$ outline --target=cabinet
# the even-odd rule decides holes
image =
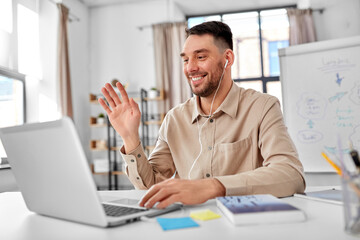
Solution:
[[[97,100],[98,96],[94,94],[90,94],[89,97],[90,104],[92,105],[91,114],[89,121],[91,132],[90,149],[92,153],[92,159],[90,166],[99,190],[105,189],[108,190],[115,190],[119,189],[118,176],[124,174],[122,171],[122,160],[117,152],[122,144],[122,140],[116,133],[112,127],[107,117],[104,118],[104,122],[99,123],[98,116],[99,114],[104,112]],[[103,186],[104,179],[107,175],[107,185]]]
[[[165,116],[165,113],[158,102],[164,100],[164,90],[159,90],[158,96],[154,97],[149,97],[148,91],[142,88],[140,92],[141,107],[142,113],[141,117],[142,133],[142,143],[146,154],[149,155],[155,146],[155,144],[157,139],[158,133],[159,128]]]

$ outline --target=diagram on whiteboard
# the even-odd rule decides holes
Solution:
[[[340,40],[326,41],[322,47],[320,42],[301,46],[288,47],[289,51],[279,52],[281,68],[281,80],[283,91],[284,117],[289,133],[295,144],[302,162],[306,171],[334,171],[321,156],[321,152],[326,152],[330,158],[336,161],[341,152],[350,162],[349,151],[349,142],[360,151],[360,37],[356,37],[353,42]],[[342,140],[339,146],[337,139]],[[342,43],[350,45],[346,48]]]
[[[308,144],[314,143],[319,141],[323,138],[323,134],[321,132],[314,130],[316,124],[316,120],[325,118],[324,117],[327,103],[325,99],[322,98],[319,94],[315,93],[303,93],[300,98],[296,105],[297,105],[298,115],[305,119],[308,129],[299,130],[297,136],[299,140],[303,143]]]

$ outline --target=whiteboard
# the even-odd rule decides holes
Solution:
[[[342,155],[346,168],[354,168],[353,163],[349,155],[349,143],[351,142],[355,149],[360,150],[360,36],[350,38],[325,41],[293,46],[279,50],[280,64],[284,117],[289,133],[295,144],[306,172],[334,172],[333,168],[321,157],[322,150],[335,162],[340,164],[339,159]]]

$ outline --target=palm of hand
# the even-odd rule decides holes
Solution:
[[[120,98],[109,83],[105,84],[105,86],[101,90],[106,99],[108,104],[106,104],[105,100],[100,97],[99,102],[103,108],[106,112],[112,125],[118,133],[123,139],[133,138],[138,139],[138,129],[140,124],[140,120],[141,114],[138,106],[133,99],[129,99],[127,94],[125,90],[122,85],[118,81],[117,86],[123,99]]]
[[[120,136],[125,137],[138,130],[140,123],[140,119],[141,115],[139,109],[134,109],[129,105],[131,104],[125,102],[120,105],[117,105],[108,116],[110,121],[112,125],[119,134]]]

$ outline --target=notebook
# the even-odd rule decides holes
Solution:
[[[216,200],[217,206],[231,222],[235,225],[266,224],[283,223],[297,222],[306,220],[306,214],[301,210],[284,201],[269,194],[262,194],[260,195],[253,195],[233,196],[217,197]]]
[[[175,204],[165,209],[147,209],[136,206],[133,199],[132,205],[126,204],[130,201],[120,199],[102,203],[97,191],[88,163],[75,128],[71,119],[66,117],[62,119],[50,122],[28,124],[0,129],[0,137],[3,143],[10,164],[18,185],[28,209],[33,212],[52,217],[102,227],[116,226],[138,220],[143,216],[154,216],[181,208],[181,204]],[[123,213],[119,215],[115,212],[122,208]]]

